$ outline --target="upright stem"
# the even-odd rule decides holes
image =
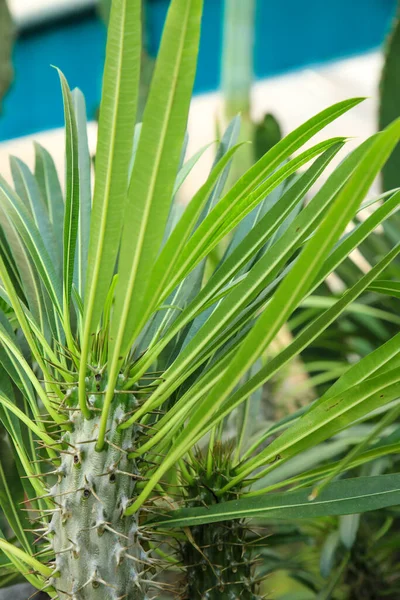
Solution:
[[[254,74],[254,32],[256,0],[225,0],[223,53],[222,62],[222,86],[225,99],[225,107],[227,116],[234,117],[239,111],[243,114],[248,114],[250,109],[250,95]]]
[[[222,89],[224,97],[224,111],[227,122],[239,113],[242,117],[242,129],[241,136],[243,140],[253,140],[254,126],[251,120],[250,112],[251,102],[251,89],[254,76],[254,43],[255,37],[254,33],[256,0],[225,0],[224,17],[224,27],[222,65]],[[240,165],[237,160],[234,165],[233,177],[237,178],[254,163],[253,148],[247,145],[247,154],[241,153]]]
[[[190,530],[186,529],[187,541],[181,544],[181,557],[185,570],[185,584],[182,599],[187,600],[261,600],[259,593],[259,581],[255,572],[256,558],[251,541],[251,532],[247,528],[245,522],[238,520],[218,524],[193,526]],[[231,491],[227,496],[218,498],[217,494],[230,478],[232,452],[219,443],[214,443],[212,453],[198,454],[194,457],[196,473],[186,487],[186,502],[188,507],[211,506],[218,502],[234,499],[240,495],[241,487]]]

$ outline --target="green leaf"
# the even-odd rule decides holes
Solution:
[[[0,391],[0,403],[2,407],[11,412],[22,422],[39,438],[45,443],[51,446],[54,446],[54,440],[41,428],[10,400]]]
[[[338,301],[328,299],[327,305],[333,305],[299,333],[294,341],[278,355],[271,360],[246,384],[234,393],[226,405],[218,414],[218,419],[222,418],[222,414],[228,414],[238,404],[260,386],[271,378],[279,369],[320,335],[343,311],[347,309],[362,292],[369,288],[371,284],[395,258],[400,251],[400,246],[398,245],[364,276]],[[375,211],[364,223],[341,242],[328,258],[313,284],[314,290],[325,278],[360,242],[375,227],[393,210],[400,200],[400,196],[396,193],[390,200],[390,204],[384,205]],[[350,381],[351,373],[362,371],[371,373],[372,361],[378,361],[377,357],[371,361],[367,357],[353,367],[339,380],[345,382],[341,389],[346,389],[346,385],[353,385],[359,380]],[[362,362],[368,360],[368,366],[364,369]],[[311,407],[312,411],[319,401]],[[331,390],[336,389],[336,382]]]
[[[371,318],[381,319],[383,321],[387,321],[399,325],[400,323],[400,316],[389,311],[385,311],[377,308],[360,303],[354,303],[346,308],[346,312],[352,313],[356,315],[364,315],[369,318],[369,324]],[[312,295],[305,299],[300,305],[306,308],[314,308],[318,310],[322,310],[334,305],[336,301],[335,297],[322,296]]]
[[[158,339],[161,333],[168,329],[170,323],[174,320],[177,315],[177,310],[182,309],[199,293],[203,280],[207,261],[204,259],[176,288],[165,301],[165,304],[172,307],[166,310],[158,310],[141,334],[137,344],[137,351],[139,355]],[[228,126],[219,144],[213,165],[213,169],[235,145],[239,136],[240,124],[240,117],[235,117]],[[196,229],[220,199],[222,193],[229,175],[231,164],[230,162],[225,168],[211,194],[196,225]],[[170,215],[165,234],[165,240],[169,237],[171,229],[170,223],[172,216],[170,212]],[[174,209],[177,205],[175,201],[171,212],[176,212]]]
[[[63,419],[57,411],[53,408],[45,391],[38,380],[32,368],[21,352],[15,341],[0,322],[0,339],[2,346],[6,351],[22,383],[25,394],[30,404],[31,409],[35,419],[39,419],[39,411],[36,398],[25,385],[27,379],[36,391],[37,396],[42,402],[48,412],[53,418],[55,422],[60,423]],[[16,380],[17,385],[20,383]]]
[[[282,461],[315,444],[323,441],[365,415],[397,398],[400,390],[400,378],[397,368],[384,374],[366,380],[332,397],[327,398],[311,411],[308,412],[275,440],[252,461],[250,461],[239,470],[240,476],[244,477],[259,465],[273,462],[278,455]]]
[[[340,299],[330,308],[298,334],[294,341],[281,352],[266,363],[260,370],[235,392],[214,416],[207,427],[215,426],[231,413],[242,402],[251,395],[293,358],[297,355],[315,339],[359,296],[367,289],[371,281],[385,269],[400,252],[400,243],[395,248],[364,276]],[[197,380],[195,385],[190,388],[159,423],[157,427],[160,431],[160,435],[153,436],[151,441],[139,450],[148,449],[154,445],[154,441],[162,440],[169,428],[169,420],[179,411],[184,415],[188,414],[192,408],[221,378],[228,364],[225,360],[223,364],[218,363]],[[383,355],[388,362],[400,349],[400,334],[389,343],[382,347],[382,361],[378,356],[378,350],[363,368],[362,361],[367,361],[367,357],[351,368],[331,389],[335,388],[343,379],[347,382],[342,385],[341,389],[345,390],[358,382],[357,373],[362,372],[366,377],[367,373],[371,373],[374,365],[374,370],[383,365]],[[254,449],[263,443],[265,439],[281,429],[272,427],[253,445]],[[308,411],[312,411],[323,399],[316,401]],[[211,385],[207,384],[211,376]],[[354,372],[353,378],[348,375]],[[296,415],[289,417],[294,419]]]
[[[122,359],[128,352],[146,307],[144,302],[149,271],[153,266],[162,243],[185,133],[196,69],[202,11],[202,0],[173,0],[170,6],[151,87],[144,114],[142,130],[132,174],[125,220],[128,225],[124,229],[121,244],[114,311],[111,324],[109,381],[108,392],[105,399],[99,438],[98,449],[102,447],[108,411],[113,395],[113,388]]]
[[[195,317],[202,312],[209,302],[216,302],[216,296],[223,287],[230,283],[238,272],[264,245],[283,222],[293,208],[302,198],[308,184],[306,179],[302,183],[289,189],[276,204],[272,206],[256,226],[227,258],[205,286],[177,318],[173,325],[162,339],[144,355],[143,359],[136,364],[132,374],[132,380],[142,374],[160,352],[179,331]],[[218,315],[224,314],[222,323],[215,313],[212,316],[212,322],[217,322],[220,330],[228,316],[235,315],[248,300],[249,296],[254,297],[273,277],[281,265],[285,263],[296,250],[304,237],[308,235],[318,223],[324,210],[334,199],[343,182],[350,174],[354,168],[354,157],[350,157],[341,168],[339,174],[332,177],[321,192],[315,196],[306,209],[300,214],[287,231],[253,268],[248,277],[231,292],[222,305],[218,305]],[[169,371],[172,381],[191,349],[198,355],[199,348],[193,338],[193,328],[191,334],[190,344]],[[321,165],[330,158],[333,149],[321,157],[311,169],[311,182],[320,171]],[[206,329],[201,329],[197,338],[205,345],[209,340],[204,341]],[[211,323],[207,323],[205,328],[215,337],[216,331]],[[161,396],[171,382],[167,381],[165,386],[156,393]],[[229,306],[230,314],[226,314],[225,306]],[[189,363],[189,358],[184,362]]]
[[[38,589],[42,589],[45,584],[43,579],[31,574],[27,572],[26,562],[21,561],[14,551],[15,547],[7,541],[3,532],[0,528],[0,543],[2,544],[0,549],[4,554],[3,556],[0,552],[0,566],[8,570],[13,574],[18,574],[23,575],[25,579]],[[7,586],[8,579],[6,577],[5,581],[0,578],[0,583],[2,586],[4,582]],[[31,556],[27,552],[25,556]],[[18,548],[19,552],[24,552]]]
[[[53,367],[61,372],[66,381],[70,382],[75,378],[66,371],[62,363],[59,356],[54,352],[47,341],[45,335],[27,307],[18,297],[15,288],[6,271],[3,272],[2,260],[0,256],[0,271],[2,275],[4,285],[0,284],[0,297],[8,306],[14,310],[16,318],[21,329],[24,333],[26,340],[40,367],[44,375],[48,378],[49,374],[43,359],[49,359]],[[37,352],[38,349],[34,342],[35,338],[41,349]],[[7,294],[6,288],[11,292]],[[0,312],[0,321],[2,316]],[[49,377],[46,381],[50,381]]]
[[[395,405],[385,413],[382,419],[372,426],[372,428],[370,432],[364,435],[360,442],[354,445],[354,446],[346,456],[337,461],[328,477],[318,484],[314,492],[315,496],[317,494],[333,480],[342,474],[347,469],[349,465],[353,463],[355,458],[376,439],[394,422],[396,421],[400,415],[400,405]]]
[[[195,166],[201,158],[206,151],[210,148],[212,144],[207,144],[199,150],[185,162],[179,171],[175,181],[173,192],[174,198],[181,188],[183,184]]]
[[[344,515],[360,513],[384,508],[400,504],[400,475],[396,474],[384,475],[346,479],[332,483],[316,500],[310,501],[309,497],[312,489],[307,488],[300,491],[270,494],[260,497],[246,498],[222,503],[206,507],[183,509],[164,517],[155,520],[150,524],[154,527],[159,526],[165,528],[188,527],[237,519],[263,518],[274,519],[311,519],[336,515]]]
[[[335,566],[338,548],[340,547],[339,531],[333,531],[328,535],[322,548],[320,560],[320,569],[321,575],[325,578],[329,578],[327,585],[320,590],[315,600],[331,600],[333,591],[339,582],[342,576],[349,559],[349,552],[345,553],[339,568],[335,570]]]
[[[11,157],[10,162],[11,170],[13,177],[15,189],[18,195],[28,209],[41,236],[48,252],[52,258],[57,269],[57,273],[60,273],[61,265],[61,257],[59,241],[55,237],[54,232],[51,226],[49,217],[47,207],[41,195],[37,182],[28,167],[19,158]]]
[[[0,178],[0,204],[9,217],[25,246],[36,268],[37,272],[47,291],[50,297],[55,310],[62,316],[61,287],[61,283],[57,275],[54,264],[46,248],[41,235],[32,218],[28,210],[17,195],[7,183],[4,179]]]
[[[80,405],[84,416],[90,416],[86,404],[84,380],[86,376],[87,364],[90,348],[91,336],[99,322],[115,267],[125,212],[137,108],[140,73],[141,39],[141,0],[113,0],[108,33],[107,46],[96,156],[96,173],[90,236],[85,301],[83,337],[81,345],[80,392]]]
[[[88,254],[92,197],[91,196],[91,165],[92,163],[89,151],[88,142],[85,99],[81,91],[77,88],[73,90],[72,95],[76,120],[78,141],[79,179],[79,213],[78,240],[76,248],[74,282],[77,291],[82,299],[84,295]]]
[[[159,298],[162,297],[165,287],[168,282],[176,260],[179,256],[188,240],[217,182],[234,155],[241,146],[241,143],[228,151],[217,164],[205,183],[190,202],[165,244],[148,276],[148,281],[144,304],[146,309],[138,326],[138,330],[142,327],[151,313],[157,305]]]
[[[326,393],[309,408],[309,412],[313,411],[325,400],[345,391],[355,385],[364,381],[368,378],[386,372],[394,367],[400,352],[400,333],[399,333],[353,365],[343,374],[338,381],[333,384]]]
[[[400,138],[400,119],[382,133],[375,137],[367,152],[360,161],[352,176],[339,193],[316,232],[308,242],[294,265],[279,287],[256,324],[242,343],[223,376],[210,393],[199,404],[186,427],[175,443],[167,458],[152,477],[131,509],[135,510],[140,506],[163,474],[182,456],[210,418],[224,402],[251,366],[267,348],[290,315],[309,291],[315,278],[315,269],[325,259],[351,219],[375,178]]]
[[[32,464],[34,454],[30,448],[26,448],[24,439],[21,432],[20,423],[13,413],[6,410],[0,406],[0,422],[4,429],[9,434],[9,439],[12,443],[15,451],[15,460],[20,462],[21,467],[21,471],[31,479],[26,478],[22,482],[28,497],[32,497],[32,489],[34,496],[46,496],[46,489],[41,480],[36,475],[40,473],[38,463]],[[1,372],[2,381],[1,390],[5,392],[12,398],[13,393],[12,389],[4,383],[7,379],[3,368]],[[2,364],[5,364],[4,357],[4,352],[1,353]],[[14,380],[18,380],[18,376],[14,376]],[[51,504],[50,498],[47,503]],[[14,467],[14,477],[15,475],[15,465]],[[17,497],[18,493],[14,495]]]
[[[23,502],[24,498],[24,490],[17,472],[16,466],[12,458],[12,452],[3,432],[0,436],[1,459],[0,457],[0,507],[7,521],[17,538],[19,542],[27,552],[30,552],[30,544],[27,533],[23,530],[28,529],[29,525],[28,520],[24,517],[19,504]]]
[[[359,225],[343,238],[325,262],[317,277],[313,287],[314,289],[321,283],[328,273],[332,272],[340,263],[344,256],[348,255],[363,242],[374,229],[383,222],[398,209],[400,202],[400,192],[396,192]],[[391,247],[389,245],[388,251]]]
[[[1,255],[11,280],[15,287],[16,280],[15,274],[10,269],[10,258],[14,261],[20,278],[25,297],[29,308],[36,321],[41,324],[42,331],[46,331],[46,318],[42,298],[40,281],[34,268],[33,262],[30,257],[25,246],[17,233],[9,216],[1,210],[2,224],[2,229],[9,248],[11,257],[7,255],[2,244]]]
[[[113,358],[120,353],[124,356],[132,341],[137,324],[146,307],[144,301],[149,271],[153,266],[162,242],[185,132],[196,68],[202,8],[202,0],[174,0],[170,8],[149,96],[144,114],[142,130],[133,171],[126,216],[129,227],[125,227],[122,239],[120,261],[113,322],[111,333]]]
[[[377,280],[368,288],[372,291],[397,298],[400,298],[400,282],[388,280]]]
[[[221,138],[216,154],[213,165],[213,169],[227,152],[237,144],[239,139],[241,126],[241,118],[238,114],[230,122]],[[196,230],[198,228],[214,207],[220,200],[228,181],[231,165],[230,163],[223,173],[214,189],[204,210],[197,224]]]
[[[342,542],[346,548],[350,550],[354,544],[356,539],[359,526],[360,516],[359,514],[353,514],[351,515],[342,515],[339,521],[339,527],[340,537]]]
[[[0,551],[1,551],[16,558],[27,566],[31,567],[35,571],[47,578],[51,577],[52,571],[49,567],[43,564],[35,558],[0,537]]]
[[[240,221],[242,210],[241,203],[245,200],[252,209],[259,201],[258,196],[260,192],[257,188],[269,176],[294,152],[300,148],[319,131],[341,115],[360,103],[363,100],[358,98],[339,103],[323,111],[295,130],[278,143],[246,173],[245,173],[218,204],[216,208],[203,222],[187,246],[181,258],[179,267],[185,273],[199,256],[205,256],[210,251],[210,242],[219,239],[228,233],[227,224],[227,217],[231,214],[232,206],[236,205],[236,212]],[[250,193],[252,195],[253,203],[249,197]],[[219,238],[214,237],[219,231]],[[269,185],[268,180],[265,185]]]
[[[78,135],[72,95],[66,79],[61,71],[57,69],[60,79],[63,97],[66,137],[66,197],[64,221],[63,250],[63,305],[64,327],[70,349],[74,348],[70,323],[70,305],[74,273],[75,255],[78,231],[80,195],[80,175]]]
[[[327,208],[335,199],[338,192],[353,173],[359,160],[372,147],[369,139],[341,165],[306,207],[295,219],[281,238],[269,248],[248,274],[246,278],[235,287],[219,305],[172,365],[164,374],[165,381],[156,391],[138,413],[137,417],[150,406],[155,407],[172,392],[181,381],[179,378],[184,371],[216,337],[239,312],[272,282],[277,273],[321,221]],[[276,230],[292,208],[291,203],[287,208],[286,201],[290,202],[294,199],[290,195],[282,197],[281,201],[269,211],[220,268],[192,303],[178,318],[159,346],[163,347],[181,327],[191,320],[202,307],[202,303],[209,300],[213,293],[219,290],[222,284],[226,284],[234,274],[246,261],[253,252],[259,250]],[[136,366],[135,370],[141,373],[154,358],[159,348],[155,347],[148,352]],[[256,312],[265,301],[254,306]],[[281,219],[279,208],[282,203],[282,212]],[[262,244],[259,244],[260,235]]]
[[[283,182],[305,164],[331,147],[343,143],[343,138],[333,138],[315,145],[284,164],[272,174],[258,187],[244,198],[239,195],[235,199],[231,198],[229,207],[226,202],[227,195],[222,199],[201,224],[189,241],[175,266],[173,276],[164,292],[166,297],[182,279],[195,268],[198,263],[209,255],[226,236],[239,224],[245,216],[252,212],[261,202]],[[220,213],[223,204],[226,212]]]
[[[7,272],[8,272],[19,298],[26,304],[27,300],[26,296],[23,290],[22,280],[18,271],[18,268],[9,243],[3,229],[0,227],[0,255],[2,258],[6,267]]]
[[[53,159],[48,151],[35,141],[34,145],[35,151],[35,169],[34,174],[38,184],[43,200],[46,204],[55,239],[58,242],[60,259],[60,263],[62,263],[62,246],[63,234],[64,212],[64,200],[56,168]]]
[[[9,305],[13,307],[18,323],[24,335],[29,348],[41,368],[43,368],[43,373],[47,376],[48,374],[37,344],[32,332],[29,321],[27,319],[20,300],[17,295],[1,257],[0,258],[0,275],[3,282],[5,291],[7,295],[6,301],[8,301]],[[11,329],[11,335],[13,335],[13,331]],[[3,316],[0,312],[0,318]],[[6,319],[5,322],[9,325]]]

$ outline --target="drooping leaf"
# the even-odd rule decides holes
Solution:
[[[400,298],[400,282],[388,280],[377,280],[368,288],[372,291],[397,298]]]
[[[218,504],[204,508],[183,509],[160,519],[154,519],[153,526],[160,526],[164,528],[193,526],[197,525],[215,523],[228,520],[250,518],[287,519],[306,519],[337,515],[355,514],[397,505],[400,501],[400,475],[391,474],[377,476],[346,479],[332,483],[315,501],[310,500],[311,488],[305,489],[300,491],[269,494],[259,497],[241,499]]]
[[[315,266],[327,257],[349,221],[353,216],[372,183],[400,138],[400,121],[397,121],[376,137],[366,153],[359,162],[352,177],[342,188],[327,214],[315,233],[305,246],[294,266],[289,272],[270,301],[261,317],[242,343],[222,378],[198,406],[182,434],[178,437],[168,457],[152,477],[137,500],[132,506],[132,511],[141,505],[163,473],[188,449],[188,445],[228,397],[242,377],[268,346],[291,313],[309,290],[315,277],[314,272]]]

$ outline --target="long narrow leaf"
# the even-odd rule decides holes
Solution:
[[[218,163],[207,180],[194,197],[186,209],[167,241],[159,255],[148,277],[149,281],[147,287],[144,302],[146,309],[143,314],[142,320],[138,325],[138,331],[156,306],[158,301],[162,294],[172,272],[175,261],[181,252],[188,240],[213,189],[219,178],[240,146],[240,144],[232,148]]]
[[[41,235],[44,243],[49,254],[52,258],[58,273],[60,272],[61,263],[60,246],[60,241],[55,238],[54,232],[51,226],[47,206],[41,195],[39,187],[35,178],[27,166],[19,158],[11,157],[10,164],[16,192],[29,210],[37,228]]]
[[[88,259],[88,265],[84,309],[84,322],[81,352],[80,385],[80,405],[84,415],[89,417],[89,412],[86,406],[85,389],[84,383],[90,347],[91,335],[99,322],[114,271],[125,211],[137,108],[140,73],[141,39],[141,0],[114,0],[111,7],[101,105],[100,110],[98,138],[96,154],[96,173]]]
[[[76,245],[78,232],[80,193],[80,173],[78,135],[72,95],[66,79],[60,70],[58,70],[60,79],[63,97],[66,135],[66,197],[64,221],[63,250],[63,307],[64,327],[68,343],[73,350],[72,335],[70,324],[70,304],[74,271]]]
[[[362,477],[335,482],[325,489],[316,500],[310,502],[311,487],[300,491],[274,494],[269,494],[262,497],[242,499],[218,504],[204,508],[183,509],[169,516],[153,521],[152,526],[173,527],[185,527],[219,522],[227,520],[248,518],[289,519],[309,519],[337,515],[355,514],[394,506],[400,503],[400,475],[393,474],[367,477]]]
[[[144,302],[149,272],[161,247],[169,211],[170,201],[178,168],[185,131],[196,69],[202,11],[202,0],[173,0],[169,10],[150,92],[144,114],[142,131],[133,169],[126,214],[126,224],[122,237],[115,305],[111,327],[109,385],[105,400],[102,422],[100,427],[98,449],[103,446],[109,406],[113,397],[113,388],[121,361],[120,356],[126,354],[133,340],[132,336],[145,309]]]
[[[203,222],[196,233],[192,238],[180,260],[180,269],[184,272],[197,256],[206,254],[211,240],[215,238],[216,233],[226,222],[227,217],[233,205],[237,204],[237,214],[241,214],[241,203],[245,198],[248,202],[249,193],[257,198],[257,187],[283,163],[292,153],[300,148],[319,131],[342,114],[357,105],[363,99],[352,99],[335,105],[323,111],[295,130],[278,143],[245,174],[239,180],[220,202],[214,211]]]
[[[47,207],[49,218],[53,228],[55,238],[59,245],[60,264],[62,264],[62,247],[64,214],[64,200],[56,168],[53,159],[48,151],[35,141],[35,169],[34,174],[36,179],[44,201]]]
[[[79,212],[78,241],[76,246],[75,267],[74,281],[77,290],[81,298],[83,298],[85,287],[90,227],[91,205],[91,159],[89,151],[88,142],[85,99],[82,93],[79,89],[73,89],[72,96],[77,127],[78,145],[79,173]]]
[[[221,380],[202,402],[193,415],[184,432],[180,435],[167,459],[153,476],[136,502],[132,505],[131,510],[137,509],[145,499],[161,476],[186,451],[188,444],[201,430],[212,414],[216,412],[252,365],[273,340],[281,327],[312,285],[315,266],[326,258],[347,224],[353,217],[360,203],[399,139],[400,135],[400,121],[397,121],[376,138],[366,154],[360,161],[352,177],[339,194],[315,234],[307,244],[293,267],[280,286],[255,326],[241,345]]]
[[[62,301],[61,283],[59,279],[53,262],[46,248],[41,235],[28,210],[4,179],[0,178],[0,202],[4,210],[9,216],[28,252],[30,257],[35,265],[37,272],[47,291],[58,314],[62,317]]]

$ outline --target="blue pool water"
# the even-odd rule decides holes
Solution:
[[[79,86],[86,96],[89,118],[94,118],[99,101],[106,32],[94,13],[88,13],[75,19],[25,33],[17,42],[14,54],[15,82],[3,104],[3,112],[0,118],[0,141],[61,126],[63,122],[62,104],[57,75],[50,65],[54,64],[63,70],[72,87]],[[260,78],[374,49],[381,44],[388,29],[395,9],[396,0],[307,0],[303,3],[296,0],[258,0],[255,55],[255,74]],[[217,89],[219,84],[223,13],[223,0],[205,0],[204,19],[198,72],[195,87],[195,93]],[[148,35],[150,52],[156,55],[169,0],[149,0],[149,28]]]

